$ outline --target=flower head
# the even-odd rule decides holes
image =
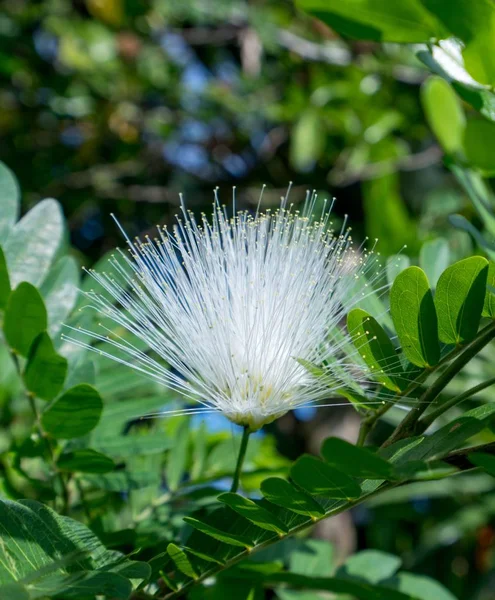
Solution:
[[[232,421],[255,430],[294,408],[323,399],[363,375],[343,351],[349,341],[347,334],[341,332],[339,323],[357,298],[351,295],[357,280],[369,264],[369,256],[354,249],[348,230],[333,234],[329,221],[330,209],[325,208],[318,219],[313,218],[315,195],[308,196],[302,212],[286,207],[285,200],[275,211],[239,212],[230,218],[216,200],[211,220],[203,216],[199,222],[186,209],[172,231],[159,228],[157,239],[128,241],[128,252],[121,251],[113,260],[113,274],[91,272],[93,276],[106,291],[105,295],[92,292],[86,293],[94,307],[135,336],[142,343],[136,344],[121,336],[92,333],[93,337],[110,343],[109,357],[127,364],[180,392],[188,399],[198,401],[204,408],[218,410]],[[326,377],[316,377],[307,366],[326,365]],[[141,349],[143,342],[153,351],[153,356]]]

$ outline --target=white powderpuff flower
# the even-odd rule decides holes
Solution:
[[[286,206],[286,197],[277,210],[240,212],[229,218],[215,194],[213,214],[209,221],[204,214],[199,222],[185,208],[171,231],[159,227],[157,238],[131,241],[127,237],[128,252],[121,251],[113,260],[113,274],[90,272],[106,293],[87,292],[91,306],[135,336],[140,343],[114,333],[105,326],[103,334],[81,330],[108,345],[110,350],[98,351],[119,362],[127,364],[201,404],[194,412],[218,410],[232,421],[254,431],[292,409],[327,399],[343,388],[365,379],[368,372],[352,358],[350,337],[341,327],[344,316],[365,293],[364,272],[374,268],[377,256],[354,248],[348,229],[334,235],[329,218],[331,207],[325,207],[317,220],[313,215],[316,196],[308,193],[302,212]],[[325,377],[317,376],[309,365],[324,365]],[[91,347],[76,338],[67,338],[82,346]],[[356,292],[356,280],[363,281],[363,287]],[[142,350],[146,345],[152,353]]]

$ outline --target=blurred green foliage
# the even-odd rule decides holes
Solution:
[[[493,458],[493,343],[471,359],[463,371],[441,388],[430,411],[422,416],[421,399],[431,393],[430,369],[440,369],[478,340],[480,319],[493,319],[494,268],[481,255],[495,259],[495,201],[489,179],[495,172],[494,45],[495,10],[491,0],[406,0],[398,4],[384,0],[305,0],[281,2],[128,0],[5,0],[0,17],[0,158],[16,173],[21,186],[6,167],[0,167],[0,442],[1,552],[14,562],[0,569],[2,599],[116,597],[161,597],[256,543],[298,527],[305,518],[332,514],[337,499],[370,493],[370,499],[353,510],[354,526],[341,522],[333,547],[325,530],[317,530],[322,539],[289,538],[218,574],[215,585],[191,586],[190,598],[316,599],[326,592],[363,599],[492,600],[494,583],[495,493]],[[60,338],[61,323],[97,330],[97,319],[78,292],[96,286],[78,267],[92,261],[100,272],[108,266],[106,250],[122,242],[109,214],[115,212],[130,235],[173,220],[182,191],[192,210],[209,209],[213,186],[220,185],[226,202],[237,185],[237,205],[254,208],[265,182],[264,204],[275,205],[291,180],[295,202],[310,188],[337,196],[336,217],[349,213],[358,238],[378,238],[391,290],[389,316],[387,297],[374,293],[349,317],[366,335],[369,368],[395,363],[394,375],[377,373],[375,381],[400,393],[405,383],[417,381],[418,419],[399,441],[400,452],[364,450],[327,436],[341,432],[340,411],[328,411],[306,424],[304,415],[289,415],[250,443],[241,489],[254,499],[264,496],[263,505],[222,492],[232,473],[240,437],[212,420],[140,418],[180,404],[175,395],[105,360],[105,339],[94,355]],[[403,433],[404,407],[399,404],[381,414],[354,390],[341,390],[372,430],[370,442],[377,445]],[[390,481],[382,493],[371,498],[377,476]],[[342,550],[342,540],[356,533],[355,546]],[[456,455],[470,441],[479,451]],[[319,450],[325,461],[300,454]],[[342,474],[336,451],[350,467]],[[354,478],[369,478],[359,491]]]
[[[308,187],[338,196],[337,214],[349,213],[359,233],[381,238],[384,252],[391,254],[407,243],[414,254],[418,247],[413,222],[428,212],[425,196],[436,187],[449,187],[440,164],[440,152],[433,143],[418,98],[426,70],[409,48],[347,40],[287,2],[249,3],[239,0],[212,3],[201,0],[138,2],[134,0],[108,0],[27,2],[6,0],[0,23],[0,96],[3,108],[0,120],[0,157],[18,174],[24,193],[24,208],[41,198],[55,196],[63,204],[74,244],[94,260],[120,238],[108,215],[114,211],[131,234],[171,220],[177,209],[179,192],[183,192],[191,209],[210,207],[213,187],[220,184],[223,198],[229,202],[232,184],[237,186],[239,204],[255,207],[262,184],[266,183],[265,202],[276,203],[292,180],[294,200],[299,201]],[[363,203],[367,221],[363,226]]]

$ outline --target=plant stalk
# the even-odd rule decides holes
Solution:
[[[240,477],[247,449],[249,438],[251,432],[247,426],[244,426],[243,433],[236,466],[230,491],[232,492],[236,492],[239,486]]]
[[[39,436],[43,441],[54,473],[59,482],[61,490],[63,503],[62,510],[62,514],[67,514],[70,503],[70,497],[68,487],[63,475],[58,469],[53,449],[51,443],[42,427],[38,410],[36,405],[35,398],[26,388],[25,391],[32,412],[35,420],[35,426]],[[17,353],[13,351],[10,352],[18,374],[22,382],[22,372],[21,367]]]
[[[483,329],[477,337],[464,347],[463,351],[456,358],[424,393],[418,400],[418,405],[412,409],[395,430],[392,435],[381,447],[386,447],[403,438],[416,433],[416,426],[419,419],[431,403],[443,390],[464,366],[484,347],[495,337],[495,322],[492,322]]]
[[[452,398],[445,402],[435,410],[428,414],[419,421],[416,428],[416,433],[422,433],[441,415],[454,406],[473,396],[477,393],[495,384],[495,377],[477,385],[463,393]]]

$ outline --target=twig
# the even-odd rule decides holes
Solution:
[[[435,399],[461,369],[485,346],[495,337],[495,322],[492,322],[481,331],[478,336],[463,348],[461,353],[445,370],[429,388],[424,393],[419,399],[418,403],[398,426],[391,436],[381,447],[386,447],[397,441],[415,433],[418,420],[428,407],[431,402]]]
[[[440,416],[448,410],[458,404],[471,397],[477,393],[495,384],[495,377],[477,385],[463,393],[452,398],[445,402],[435,410],[428,414],[419,421],[416,427],[416,433],[422,433]]]

